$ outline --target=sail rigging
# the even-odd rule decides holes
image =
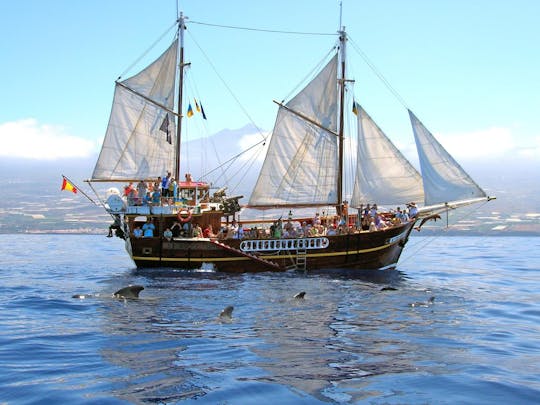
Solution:
[[[476,198],[485,198],[486,194],[471,178],[442,146],[414,114],[409,109],[409,113],[412,125],[420,161],[425,194],[424,205],[431,205],[439,203],[462,200],[468,200]]]
[[[249,202],[249,206],[256,207],[314,205],[328,205],[337,203],[337,176],[338,168],[337,155],[338,151],[337,122],[338,100],[337,73],[338,59],[336,54],[309,84],[284,106],[280,106],[265,161]]]
[[[171,112],[174,107],[175,86],[178,40],[176,39],[162,55],[147,67],[137,74],[116,84],[113,105],[103,145],[91,179],[109,181],[157,178],[174,167],[176,141],[174,116]]]
[[[398,205],[410,201],[423,201],[422,177],[389,139],[360,105],[356,104],[358,131],[358,141],[356,174],[351,204],[354,207],[374,202],[384,205]]]

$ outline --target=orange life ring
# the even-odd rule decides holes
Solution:
[[[189,210],[180,210],[177,215],[178,218],[180,222],[185,223],[191,221],[192,215],[191,211]]]

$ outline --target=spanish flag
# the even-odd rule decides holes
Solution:
[[[194,113],[193,114],[193,110],[191,104],[189,104],[187,112],[187,117],[192,117]]]
[[[63,180],[62,184],[61,189],[62,190],[72,191],[73,193],[77,193],[77,188],[72,184],[64,177]]]

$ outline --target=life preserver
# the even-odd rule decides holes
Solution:
[[[187,223],[187,222],[191,221],[192,215],[191,211],[189,210],[180,210],[177,215],[179,221],[183,223]]]

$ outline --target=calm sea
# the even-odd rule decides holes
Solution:
[[[255,274],[232,275],[164,269],[155,273],[136,270],[126,255],[121,240],[102,236],[46,235],[0,235],[0,403],[143,403],[292,404],[339,403],[396,404],[427,403],[448,404],[539,403],[540,392],[540,237],[481,238],[471,237],[411,238],[398,271],[353,278],[334,275],[296,274]],[[111,293],[128,284],[144,284],[140,299],[125,301],[111,298]],[[219,321],[218,314],[227,305],[235,306],[231,322]],[[98,296],[75,300],[71,295],[87,293]],[[305,290],[305,300],[294,300],[293,295]],[[396,291],[381,291],[390,284]]]

